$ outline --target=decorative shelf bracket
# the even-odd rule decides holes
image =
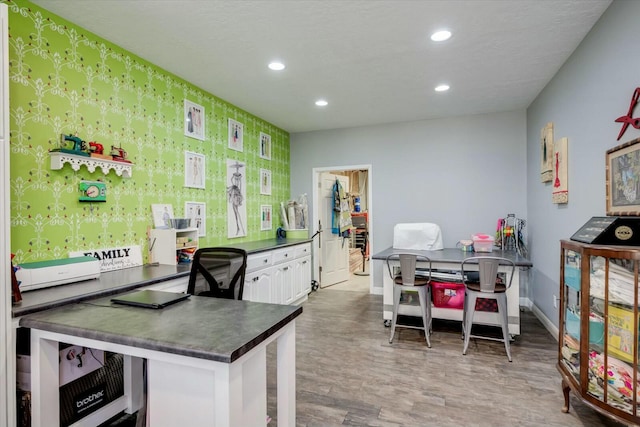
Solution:
[[[83,156],[55,151],[53,152],[49,152],[51,159],[51,170],[57,170],[62,169],[65,163],[69,163],[74,171],[78,171],[82,165],[85,165],[90,173],[95,172],[96,168],[100,168],[105,175],[114,170],[117,175],[126,178],[131,178],[132,174],[133,164],[129,163]]]

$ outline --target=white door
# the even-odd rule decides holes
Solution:
[[[320,197],[321,202],[320,213],[320,220],[322,225],[321,242],[321,254],[320,265],[321,269],[320,280],[320,286],[324,287],[345,281],[349,279],[349,242],[338,235],[332,233],[332,221],[334,202],[333,187],[337,178],[347,192],[349,188],[349,177],[327,173],[322,173],[320,177]]]

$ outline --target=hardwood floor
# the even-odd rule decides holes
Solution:
[[[521,319],[522,334],[512,344],[513,363],[509,363],[502,343],[483,340],[472,340],[467,355],[462,356],[462,343],[459,322],[434,320],[431,348],[427,348],[421,330],[398,329],[393,344],[388,343],[390,330],[382,324],[382,296],[327,288],[311,293],[297,322],[297,425],[301,427],[362,426],[396,427],[401,426],[532,426],[621,426],[587,407],[572,396],[570,413],[562,413],[563,398],[560,386],[560,377],[555,367],[557,343],[530,311],[523,311]],[[269,414],[273,419],[268,427],[277,427],[275,394],[275,348],[270,348],[268,360]]]

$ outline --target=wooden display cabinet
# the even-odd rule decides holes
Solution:
[[[595,245],[563,240],[561,246],[559,336],[559,346],[557,367],[562,377],[562,386],[565,400],[563,411],[569,412],[569,392],[573,391],[578,398],[592,408],[624,424],[640,424],[638,406],[640,402],[640,378],[638,370],[638,271],[640,264],[640,247]]]

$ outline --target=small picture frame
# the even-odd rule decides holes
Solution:
[[[169,219],[174,218],[172,206],[171,204],[152,204],[151,207],[154,224],[155,229],[156,228],[166,229],[170,228]]]
[[[228,147],[233,150],[243,152],[243,124],[230,118],[228,120]]]
[[[203,106],[194,103],[185,99],[184,102],[184,135],[193,138],[204,141],[205,139],[205,110]]]
[[[271,195],[271,171],[266,169],[260,169],[260,194],[265,195]]]
[[[259,157],[267,160],[271,160],[271,136],[265,133],[261,132],[260,133],[260,150]]]
[[[272,229],[272,205],[261,205],[260,209],[261,209],[260,215],[261,227],[261,231],[270,230]]]
[[[638,138],[610,149],[606,153],[606,215],[611,216],[640,216],[640,138]]]
[[[198,229],[198,236],[202,237],[206,236],[206,204],[201,202],[195,202],[189,201],[185,203],[185,218],[192,218],[192,225]]]
[[[205,189],[206,176],[205,161],[206,160],[205,155],[189,151],[185,151],[184,160],[185,164],[184,187]]]

